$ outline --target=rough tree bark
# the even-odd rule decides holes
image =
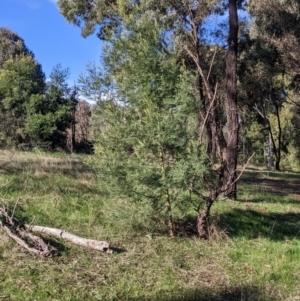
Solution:
[[[280,113],[278,104],[274,100],[274,104],[276,111],[276,115],[278,131],[277,137],[278,143],[278,148],[276,148],[275,140],[274,142],[273,140],[273,146],[275,150],[275,169],[278,171],[280,171],[281,152],[281,147],[282,141],[281,143],[282,137],[282,130],[281,126]]]
[[[226,56],[226,94],[225,109],[227,120],[227,138],[226,147],[221,154],[222,158],[221,159],[222,177],[223,184],[222,189],[224,196],[236,199],[236,177],[237,159],[238,137],[238,131],[239,127],[238,123],[237,102],[237,62],[238,40],[238,23],[237,4],[237,0],[229,0],[229,25],[228,48]]]
[[[209,80],[214,57],[213,57],[208,75],[206,75],[202,67],[202,63],[199,51],[199,26],[193,17],[193,15],[190,11],[190,19],[192,31],[193,43],[193,48],[183,44],[183,47],[187,53],[193,60],[197,68],[199,81],[198,86],[196,90],[199,94],[199,98],[202,104],[202,108],[200,112],[199,121],[203,121],[200,127],[199,140],[200,142],[204,127],[206,130],[208,141],[208,151],[214,152],[217,146],[219,153],[221,167],[219,172],[221,181],[221,185],[217,187],[211,187],[207,197],[200,195],[199,197],[204,201],[205,205],[202,211],[198,213],[197,222],[197,229],[199,237],[207,239],[209,235],[207,220],[211,207],[221,192],[228,198],[236,198],[236,180],[238,134],[237,89],[237,62],[238,40],[238,23],[237,0],[229,0],[229,24],[228,47],[226,55],[226,96],[224,104],[227,121],[227,137],[224,136],[223,129],[224,125],[220,119],[218,107],[216,104],[216,95],[218,87],[217,83],[213,84]],[[213,154],[209,155],[213,160]],[[214,147],[212,143],[217,143]]]
[[[199,237],[206,240],[209,236],[209,231],[207,223],[207,219],[209,215],[211,207],[222,191],[225,197],[236,198],[236,181],[237,177],[236,170],[237,166],[238,144],[238,131],[239,127],[238,123],[237,100],[237,62],[238,40],[238,23],[237,0],[229,0],[229,24],[228,47],[226,55],[226,89],[225,110],[227,121],[227,138],[225,139],[222,127],[219,120],[217,109],[213,109],[211,121],[214,130],[215,140],[217,141],[220,154],[221,164],[220,176],[222,180],[222,187],[211,190],[208,197],[204,197],[205,205],[201,213],[200,211],[197,218],[197,229]],[[212,102],[214,100],[210,97]]]
[[[275,158],[275,170],[280,171],[281,154],[282,146],[282,131],[280,115],[280,107],[276,100],[274,93],[271,88],[269,99],[265,99],[269,102],[272,103],[275,109],[276,114],[277,128],[277,133],[276,137],[277,141],[277,145],[276,143],[274,135],[275,135],[274,131],[272,128],[272,126],[264,105],[263,104],[261,109],[259,109],[257,103],[254,107],[255,109],[259,114],[266,122],[269,133],[270,139],[270,143],[272,144],[272,148],[274,152]]]
[[[197,231],[199,238],[204,239],[208,239],[209,237],[209,232],[208,221],[207,221],[210,211],[211,207],[216,200],[218,196],[218,192],[216,191],[211,191],[209,195],[209,196],[204,198],[205,203],[204,207],[202,211],[198,213],[197,220]]]

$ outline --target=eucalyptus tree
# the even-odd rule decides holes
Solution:
[[[249,133],[253,140],[257,134],[257,141],[253,145],[257,145],[259,138],[263,135],[260,148],[255,151],[263,152],[264,148],[264,143],[268,143],[270,149],[272,149],[275,156],[275,166],[276,170],[280,170],[280,164],[282,156],[282,150],[286,149],[286,143],[283,138],[282,117],[281,111],[287,100],[287,86],[284,79],[285,67],[276,48],[268,43],[256,34],[250,30],[250,34],[244,41],[242,47],[239,72],[240,80],[239,87],[241,91],[240,96],[241,100],[241,105],[246,108],[247,113],[243,115],[244,126],[248,121],[248,126],[254,128],[256,123],[256,134]],[[246,114],[250,117],[247,122]]]
[[[4,62],[9,59],[13,58],[22,54],[25,55],[29,55],[33,57],[34,57],[33,53],[29,50],[24,41],[17,33],[13,33],[9,28],[0,28],[0,68],[1,68]]]
[[[266,134],[266,140],[270,140],[270,144],[274,150],[276,171],[280,169],[280,163],[283,155],[283,151],[287,152],[287,146],[292,141],[287,141],[291,136],[286,134],[285,127],[281,125],[290,123],[282,119],[288,116],[285,106],[291,107],[288,102],[292,103],[297,106],[296,96],[299,90],[299,84],[298,79],[300,76],[299,53],[297,49],[299,48],[299,25],[298,18],[300,10],[299,1],[287,1],[271,0],[272,1],[248,2],[248,9],[253,18],[253,22],[250,29],[248,42],[245,43],[246,47],[243,51],[241,63],[241,85],[244,91],[247,95],[244,103],[250,105],[251,109],[255,109],[257,114],[256,119],[260,120],[261,126]],[[253,74],[257,74],[254,78]]]
[[[255,18],[254,26],[258,34],[270,45],[271,45],[277,49],[286,68],[286,72],[291,75],[295,79],[300,77],[300,56],[298,50],[300,46],[300,25],[299,20],[300,8],[300,4],[298,0],[269,0],[267,1],[249,1],[249,11]]]
[[[68,68],[64,69],[59,63],[53,69],[50,75],[50,80],[48,81],[43,94],[36,95],[32,95],[27,105],[26,131],[30,135],[32,144],[43,148],[54,149],[58,147],[65,149],[67,148],[67,135],[66,131],[74,122],[74,112],[78,99],[76,90],[69,87],[67,81],[69,74]],[[72,139],[75,132],[71,131],[71,152],[75,142]]]
[[[4,62],[0,71],[0,118],[1,128],[0,132],[1,136],[0,141],[1,147],[14,148],[26,148],[39,147],[51,149],[58,147],[66,148],[66,138],[65,131],[72,121],[72,117],[71,113],[73,104],[76,99],[76,94],[67,88],[65,79],[61,70],[54,70],[51,75],[51,81],[46,85],[45,77],[40,64],[30,55],[21,55],[9,59]]]
[[[26,112],[28,103],[33,95],[39,96],[43,94],[45,86],[45,76],[40,65],[35,60],[31,55],[21,55],[14,58],[9,59],[4,62],[0,71],[0,98],[1,120],[1,145],[7,147],[15,147],[27,142],[28,140],[28,135],[25,130],[25,125],[27,116]]]
[[[186,68],[193,72],[195,76],[193,87],[194,95],[198,101],[199,106],[195,112],[198,116],[198,141],[203,143],[203,133],[206,132],[209,152],[211,152],[214,144],[218,150],[219,168],[213,172],[221,179],[209,187],[207,195],[199,194],[196,187],[194,181],[190,181],[189,186],[191,193],[197,194],[199,198],[203,200],[205,204],[202,211],[198,215],[198,232],[200,237],[207,237],[206,220],[212,205],[221,193],[229,197],[236,197],[236,178],[238,135],[238,122],[236,84],[238,31],[237,0],[221,1],[213,0],[207,1],[175,0],[155,1],[127,1],[123,0],[115,1],[99,1],[59,0],[58,4],[63,15],[71,22],[81,27],[83,37],[96,32],[101,39],[107,40],[112,44],[124,34],[133,30],[135,25],[143,21],[144,16],[149,16],[152,21],[159,24],[160,36],[169,47],[174,47],[177,52],[177,59],[185,62]],[[206,43],[205,28],[205,22],[211,14],[223,11],[223,7],[229,9],[229,13],[227,51],[215,43],[210,45]],[[224,58],[226,53],[226,73],[223,77],[216,75],[215,70],[217,64],[215,58],[222,53]],[[114,64],[120,64],[117,59]],[[220,88],[224,87],[225,92]],[[213,163],[210,169],[213,170]],[[225,135],[225,125],[227,130]]]

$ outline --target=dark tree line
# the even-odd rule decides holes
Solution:
[[[1,125],[0,136],[0,147],[5,148],[31,149],[36,147],[50,150],[61,149],[73,151],[78,150],[87,150],[87,128],[83,136],[83,122],[88,123],[89,108],[88,103],[79,103],[77,90],[68,86],[67,81],[69,74],[68,69],[63,69],[60,63],[54,67],[50,76],[50,80],[46,82],[45,75],[40,64],[35,60],[33,52],[29,50],[25,44],[24,40],[15,33],[11,32],[8,28],[0,28],[0,121]],[[69,142],[69,128],[72,128],[72,136],[74,139]],[[78,122],[82,124],[77,126],[78,132],[76,128]],[[83,121],[84,115],[87,115]]]

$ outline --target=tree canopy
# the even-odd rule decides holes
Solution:
[[[25,55],[29,55],[33,57],[33,54],[28,48],[25,44],[24,40],[17,34],[12,32],[9,28],[0,28],[0,68],[1,68],[4,62],[11,58],[13,58],[22,54]]]
[[[58,64],[50,75],[50,82],[46,83],[45,75],[40,64],[36,61],[32,52],[28,50],[22,38],[17,35],[6,28],[0,28],[0,35],[0,121],[1,125],[0,136],[0,141],[1,147],[12,147],[29,149],[33,147],[39,147],[52,149],[57,147],[66,148],[66,130],[70,125],[73,118],[72,111],[77,102],[77,97],[75,89],[71,89],[67,83],[67,78],[69,73],[68,69],[64,69]]]
[[[45,86],[45,76],[40,65],[36,62],[32,56],[26,55],[22,55],[13,59],[13,58],[6,60],[0,70],[0,91],[1,121],[2,125],[1,134],[1,144],[5,146],[9,145],[16,146],[20,143],[24,143],[27,139],[26,131],[24,131],[26,116],[27,105],[29,104],[31,97],[40,95],[43,93]]]

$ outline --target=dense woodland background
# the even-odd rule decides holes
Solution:
[[[59,0],[58,6],[62,15],[70,22],[81,28],[83,37],[95,33],[105,44],[99,66],[91,63],[73,88],[67,84],[69,71],[60,64],[55,65],[48,81],[35,58],[33,51],[28,49],[24,40],[8,28],[0,28],[0,143],[3,159],[7,151],[25,151],[29,159],[33,152],[51,152],[57,157],[70,152],[73,156],[66,169],[59,158],[57,173],[66,175],[73,170],[76,181],[84,181],[78,175],[79,170],[89,178],[92,184],[87,186],[88,194],[98,186],[106,201],[98,200],[102,207],[90,212],[90,228],[102,218],[106,226],[114,233],[126,231],[131,240],[138,232],[150,238],[167,233],[172,237],[196,237],[212,241],[212,235],[222,245],[231,235],[250,239],[266,239],[289,242],[299,246],[297,229],[293,226],[298,216],[298,192],[287,172],[297,180],[300,167],[300,55],[300,2],[280,0],[249,1],[185,0],[142,1],[128,0],[101,1]],[[299,281],[299,272],[293,270],[293,278],[282,274],[276,279],[276,270],[266,281],[256,273],[251,262],[248,272],[260,286],[237,283],[237,292],[221,277],[229,289],[212,295],[205,290],[202,295],[194,289],[178,300],[197,300],[198,293],[206,300],[286,300],[299,296],[292,279]],[[276,212],[277,207],[259,207],[264,198],[279,205],[281,196],[285,214]],[[144,299],[135,299],[130,292],[124,300],[152,300],[147,291]],[[263,182],[261,176],[269,179],[278,177],[288,182]],[[211,249],[212,253],[203,244],[206,255],[217,258],[216,249]],[[213,204],[221,213],[210,216]],[[107,291],[109,298],[100,300],[117,300],[119,296],[113,296]],[[162,300],[173,300],[164,290]],[[217,16],[220,23],[212,27],[212,19]],[[250,193],[245,197],[245,185],[251,185]],[[282,195],[275,185],[289,190]],[[199,277],[207,278],[209,273],[204,269]],[[299,258],[299,252],[294,251],[291,261]],[[32,159],[31,168],[36,171],[36,159]],[[250,198],[259,191],[267,195]],[[192,249],[191,262],[198,262]],[[80,206],[89,209],[87,199]],[[282,222],[282,234],[275,224]],[[182,270],[186,261],[178,258]],[[242,208],[235,207],[238,202],[245,202]],[[245,170],[250,162],[254,171]],[[21,164],[14,172],[19,172],[25,166]],[[180,243],[194,244],[184,238]],[[266,249],[275,249],[275,245],[267,245]],[[284,285],[274,292],[272,287]],[[121,254],[124,248],[116,243]],[[103,230],[107,239],[113,238]],[[4,189],[8,199],[11,194]],[[234,252],[236,258],[244,257]],[[138,218],[134,227],[134,215]],[[127,218],[128,225],[121,224]],[[267,262],[264,267],[273,268]],[[266,294],[260,292],[268,287]],[[251,235],[257,230],[259,235]]]

